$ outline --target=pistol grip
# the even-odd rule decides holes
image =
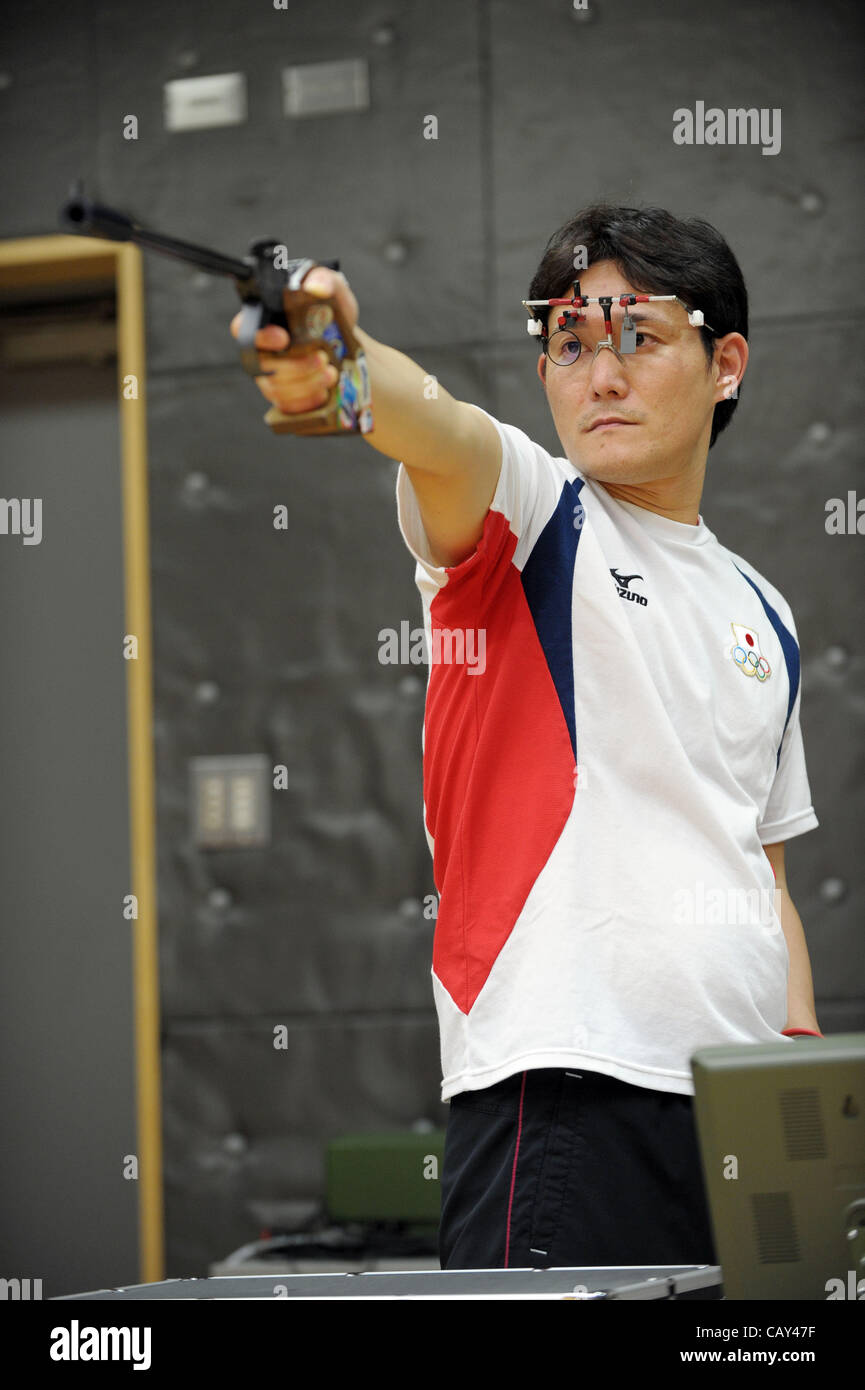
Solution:
[[[323,404],[309,411],[297,413],[284,413],[274,406],[270,407],[263,419],[275,434],[291,433],[306,435],[369,433],[374,426],[368,371],[364,352],[358,345],[355,358],[345,357],[340,365],[340,375]]]
[[[276,433],[294,433],[305,435],[368,433],[373,429],[372,403],[369,376],[364,352],[350,325],[335,301],[301,289],[283,291],[283,308],[291,345],[286,353],[297,355],[323,349],[340,374],[323,405],[307,412],[286,414],[273,407],[264,415],[265,422]]]

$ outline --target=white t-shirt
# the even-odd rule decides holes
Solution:
[[[773,869],[762,847],[816,828],[800,730],[800,655],[792,612],[782,595],[747,562],[721,545],[702,519],[690,526],[614,498],[565,458],[554,458],[516,427],[494,420],[504,448],[500,477],[477,550],[454,568],[434,565],[408,474],[400,463],[396,486],[399,528],[415,560],[430,661],[422,738],[424,820],[438,898],[431,976],[441,1034],[442,1097],[486,1087],[530,1067],[586,1068],[647,1088],[694,1095],[690,1058],[700,1046],[779,1041],[786,1022],[788,953],[778,914]]]

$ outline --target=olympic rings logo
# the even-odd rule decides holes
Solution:
[[[769,664],[763,656],[758,656],[753,650],[747,650],[738,644],[732,648],[731,654],[734,660],[747,677],[756,676],[761,683],[772,673]]]

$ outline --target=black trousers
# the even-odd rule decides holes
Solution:
[[[463,1092],[451,1097],[443,1164],[439,1256],[442,1269],[589,1267],[616,1265],[718,1264],[701,1169],[692,1097],[635,1086],[596,1072],[555,1068],[524,1071],[483,1090]]]

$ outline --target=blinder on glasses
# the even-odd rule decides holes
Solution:
[[[574,325],[586,322],[586,315],[580,311],[592,304],[598,303],[603,309],[606,338],[598,342],[592,355],[593,362],[601,348],[608,347],[620,358],[635,353],[638,328],[628,311],[634,304],[654,302],[676,302],[686,309],[690,326],[707,328],[712,334],[716,331],[705,322],[702,311],[691,307],[677,295],[625,294],[614,296],[587,297],[580,293],[580,282],[576,280],[573,286],[573,296],[520,302],[531,312],[526,328],[529,334],[540,338],[546,356],[554,365],[569,366],[579,360],[584,348],[573,329]],[[614,345],[611,314],[613,302],[626,309],[620,330],[619,348]],[[563,312],[557,319],[557,327],[550,335],[546,322],[538,310],[561,305]]]

